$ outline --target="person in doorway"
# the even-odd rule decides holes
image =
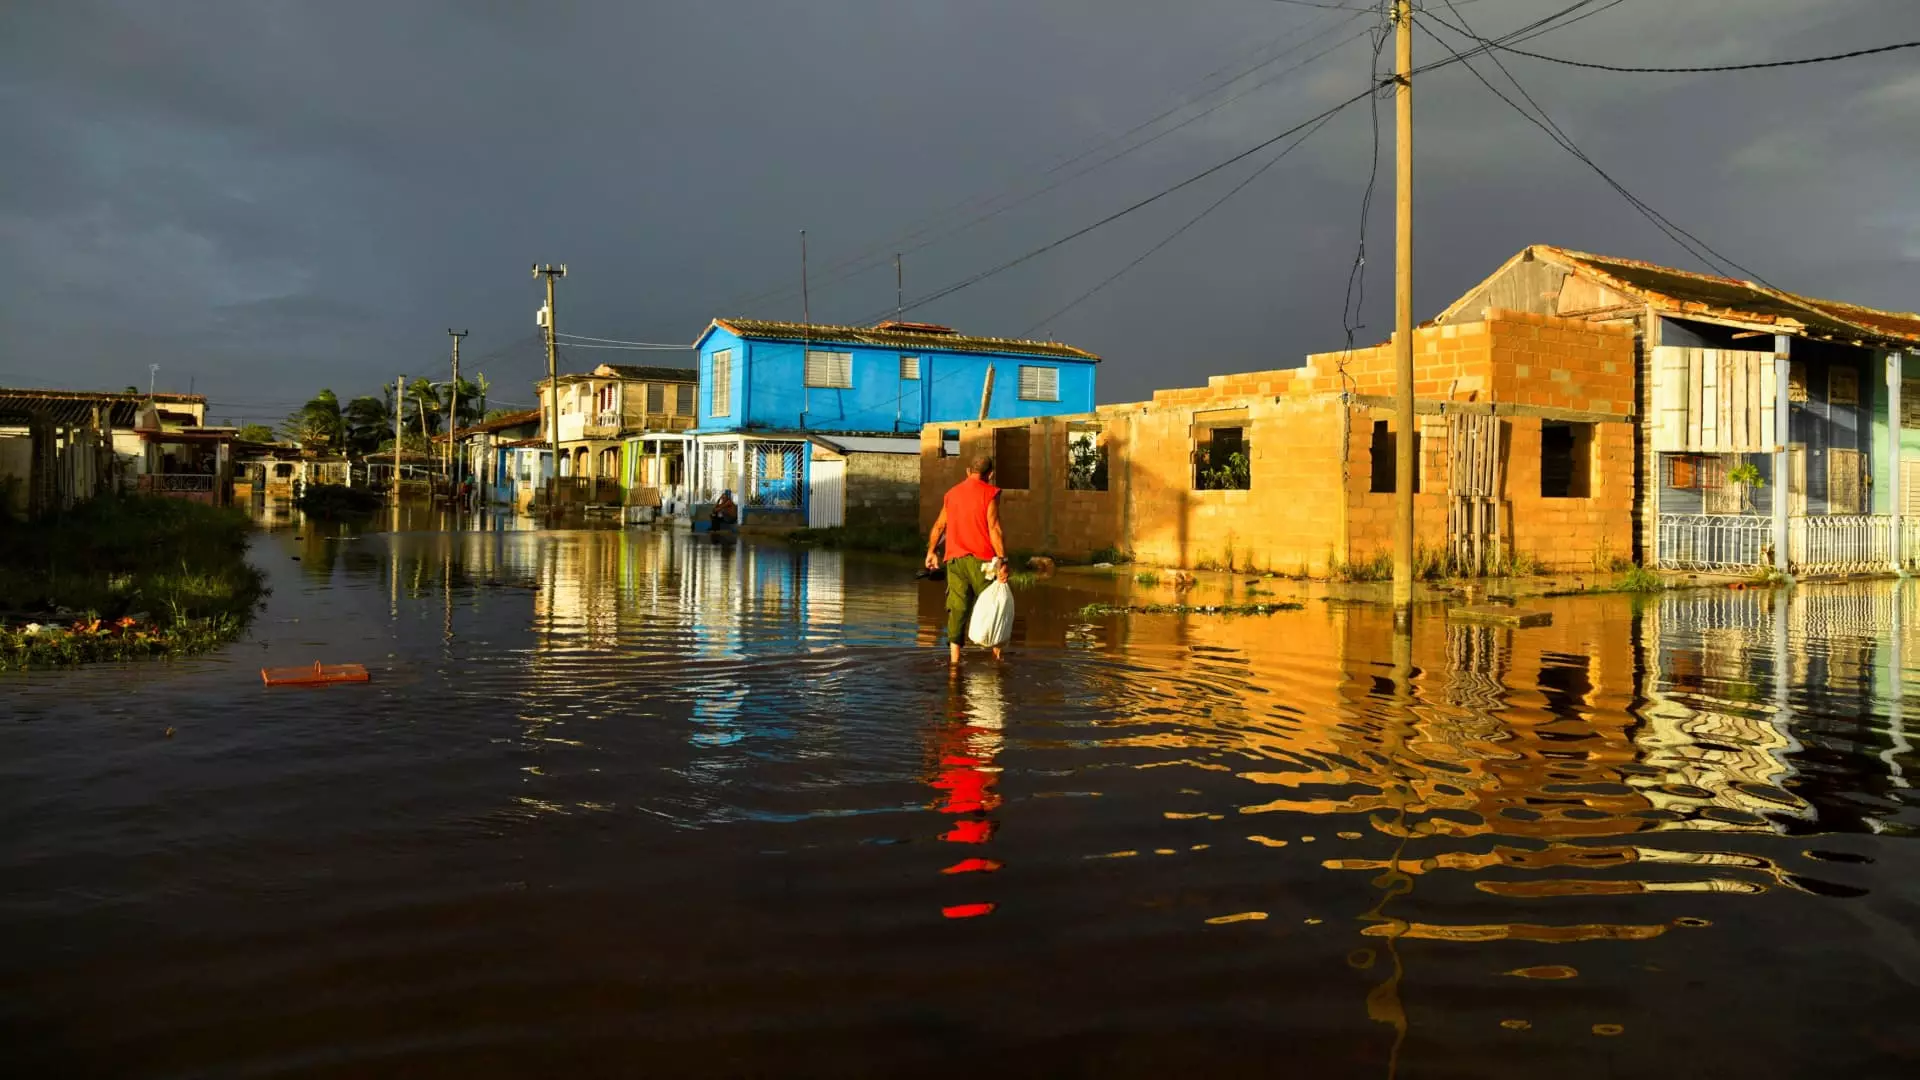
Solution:
[[[942,565],[936,551],[945,539],[949,652],[951,664],[958,664],[973,601],[988,587],[987,568],[990,562],[997,567],[996,576],[1003,583],[1009,578],[998,500],[1001,490],[991,483],[995,464],[990,456],[980,456],[970,464],[967,477],[946,492],[941,513],[930,531],[925,565],[930,571]],[[1002,657],[1001,648],[991,650],[996,660]]]
[[[730,490],[722,492],[712,508],[710,516],[711,524],[717,527],[738,525],[739,511]]]

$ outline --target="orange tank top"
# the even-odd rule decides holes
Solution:
[[[989,533],[987,511],[989,505],[998,495],[1001,489],[974,476],[970,476],[949,490],[944,499],[946,519],[946,557],[949,561],[962,555],[973,555],[985,563],[996,556]]]

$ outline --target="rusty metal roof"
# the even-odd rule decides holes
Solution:
[[[1098,362],[1100,356],[1063,343],[962,335],[940,326],[929,330],[902,323],[863,327],[811,324],[751,319],[728,318],[714,320],[713,324],[744,339],[862,345],[918,351],[938,351],[972,353],[996,353]]]
[[[1646,302],[1658,312],[1682,318],[1693,316],[1774,328],[1783,333],[1855,344],[1903,347],[1920,344],[1920,314],[1893,312],[1796,294],[1755,283],[1545,245],[1534,245],[1528,252],[1578,270],[1611,287]]]
[[[0,388],[0,420],[19,422],[42,420],[65,424],[83,423],[90,420],[96,407],[103,408],[103,421],[115,427],[133,427],[140,408],[150,400],[158,404],[205,404],[206,398],[200,395],[158,394],[153,395],[101,392],[14,388]]]
[[[504,414],[494,418],[460,428],[454,434],[456,438],[475,434],[496,432],[521,425],[541,422],[543,412],[538,408]],[[447,437],[445,433],[437,433],[434,437],[434,442],[444,442]]]

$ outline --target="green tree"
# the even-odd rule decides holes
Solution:
[[[272,428],[264,424],[255,423],[245,425],[240,428],[236,436],[240,441],[263,444],[270,444],[277,441],[277,436]]]
[[[384,443],[390,444],[392,439],[393,415],[391,407],[385,397],[362,395],[354,398],[346,407],[344,414],[347,427],[347,444],[354,453],[363,454],[373,451]]]
[[[282,424],[282,431],[287,437],[303,446],[320,446],[339,447],[345,443],[346,425],[338,399],[331,389],[324,389],[299,410],[289,416]]]
[[[407,388],[406,407],[417,420],[424,440],[431,442],[431,436],[439,429],[439,419],[443,406],[439,393],[430,381],[424,378],[417,378]]]

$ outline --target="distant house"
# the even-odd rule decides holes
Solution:
[[[629,468],[625,456],[628,437],[648,432],[680,432],[694,427],[696,419],[698,373],[688,368],[601,364],[590,373],[559,376],[558,421],[559,477],[593,482],[584,501],[623,501]],[[545,436],[551,392],[545,379],[537,384],[542,420],[540,435]]]
[[[118,393],[32,389],[0,389],[0,510],[31,514],[68,508],[103,491],[147,485],[146,475],[191,456],[186,446],[170,444],[175,454],[155,453],[148,433],[203,431],[206,398],[197,395]],[[187,439],[205,448],[207,439]]]
[[[549,472],[550,453],[541,434],[544,424],[541,410],[532,409],[499,415],[457,430],[452,436],[456,442],[460,476],[473,479],[482,502],[518,506],[524,509],[537,487],[543,484]],[[447,436],[436,436],[437,443]]]
[[[698,339],[700,389],[692,483],[696,505],[708,502],[724,490],[733,490],[745,514],[768,523],[800,523],[816,515],[826,520],[862,517],[862,507],[826,506],[820,516],[808,512],[815,491],[813,462],[841,460],[834,450],[815,455],[812,435],[900,439],[901,453],[914,454],[922,424],[977,419],[1011,419],[1090,411],[1095,405],[1098,355],[1061,343],[961,335],[950,326],[892,321],[866,328],[730,318],[714,320]],[[818,490],[819,497],[844,497],[845,488],[826,484]],[[871,444],[860,453],[878,453]]]

